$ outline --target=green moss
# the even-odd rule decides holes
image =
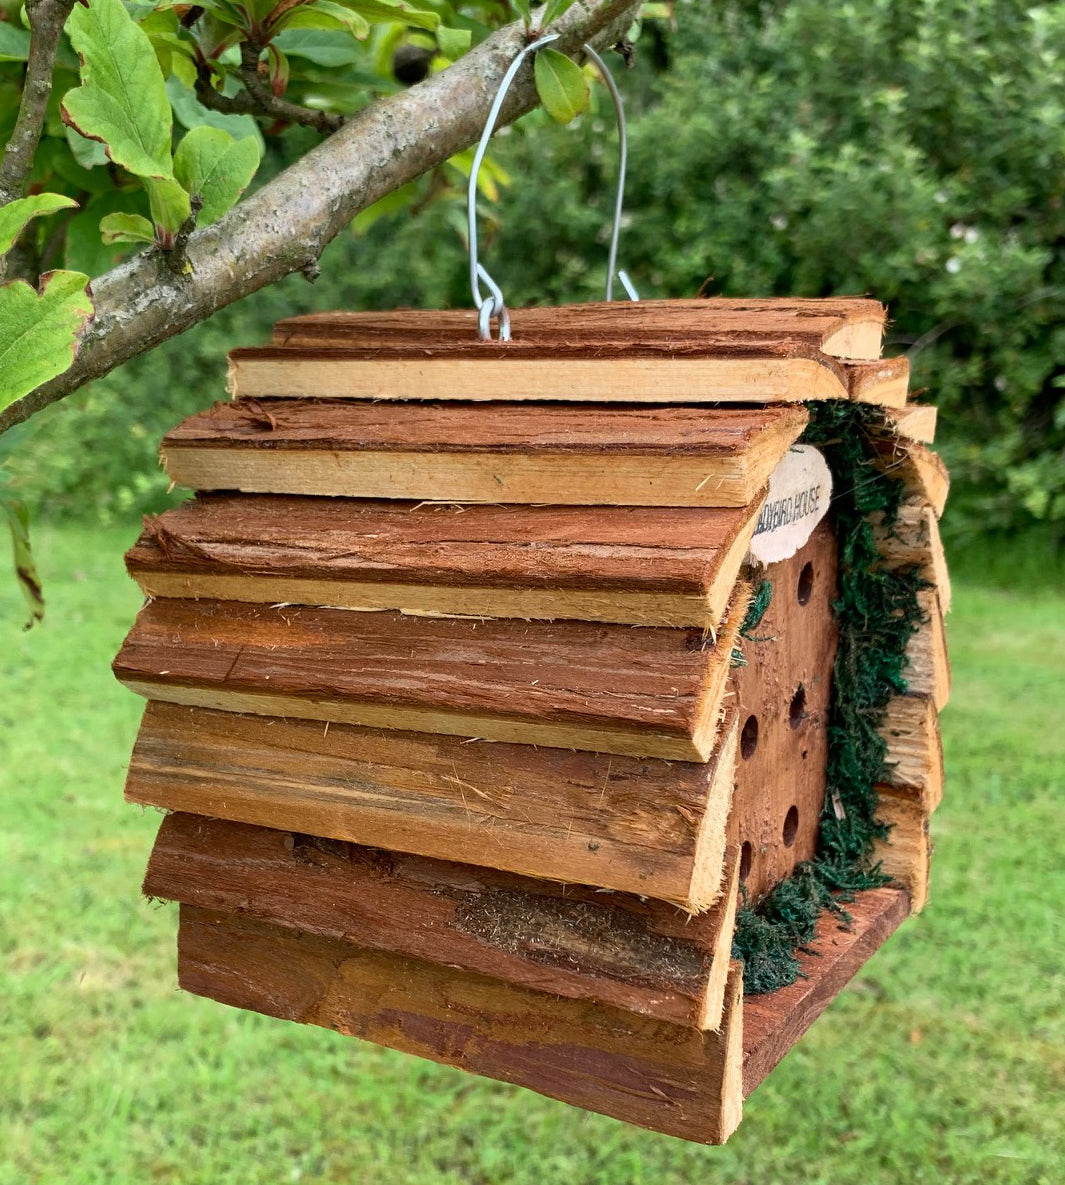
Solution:
[[[860,405],[825,403],[811,406],[811,420],[803,439],[821,448],[832,472],[834,487],[831,514],[839,548],[839,597],[834,606],[840,630],[829,713],[826,794],[821,813],[817,853],[755,905],[743,905],[738,914],[732,956],[744,960],[745,991],[757,995],[792,983],[800,972],[795,951],[813,939],[820,912],[828,908],[846,920],[844,905],[856,891],[887,883],[873,856],[874,841],[888,832],[875,818],[878,800],[875,785],[885,777],[886,744],[878,732],[891,697],[907,689],[903,673],[907,643],[922,619],[917,595],[926,584],[917,570],[885,571],[879,568],[879,555],[868,516],[881,511],[889,528],[895,521],[903,493],[902,483],[876,469],[871,434],[880,412]]]

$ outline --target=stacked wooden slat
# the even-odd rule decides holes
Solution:
[[[749,1093],[924,893],[928,821],[943,780],[931,749],[948,680],[941,617],[946,587],[934,518],[946,484],[927,443],[935,413],[906,402],[906,363],[879,359],[884,310],[873,301],[726,302],[709,300],[531,310],[514,315],[514,342],[478,343],[471,313],[337,314],[280,322],[271,347],[232,354],[233,401],[191,418],[165,438],[162,457],[171,476],[198,497],[147,524],[127,563],[149,598],[114,665],[119,679],[150,699],[130,766],[126,798],[166,809],[144,889],[180,903],[179,978],[185,988],[237,1006],[336,1029],[513,1083],[659,1131],[709,1143],[727,1139]],[[754,901],[814,852],[825,787],[826,725],[835,642],[835,540],[826,521],[795,556],[754,574],[745,563],[770,474],[804,428],[808,399],[858,399],[886,408],[882,462],[911,489],[899,531],[883,538],[884,563],[919,563],[939,585],[909,655],[913,679],[884,724],[895,772],[881,799],[896,825],[884,856],[901,885],[860,895],[849,931],[825,921],[798,985],[744,1002],[741,966],[730,959],[740,879]],[[739,666],[733,657],[755,574],[772,580],[775,595]]]

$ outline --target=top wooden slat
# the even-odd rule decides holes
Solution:
[[[539,400],[646,403],[777,402],[847,399],[892,406],[905,404],[908,368],[904,360],[878,361],[885,313],[878,301],[835,299],[824,301],[743,301],[699,300],[579,305],[515,311],[512,341],[479,341],[472,310],[321,314],[279,322],[271,346],[234,350],[230,355],[229,390],[235,397],[384,399]]]
[[[679,352],[710,352],[783,338],[833,357],[870,360],[879,359],[886,311],[878,301],[861,298],[793,299],[706,299],[597,303],[512,310],[513,345],[522,348],[524,341],[543,351],[560,345],[623,350],[642,343],[668,343]],[[288,318],[277,323],[271,340],[275,346],[421,351],[461,344],[477,346],[477,313],[471,309],[450,310],[398,310],[383,312],[328,312]]]

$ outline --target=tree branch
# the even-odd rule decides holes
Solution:
[[[473,143],[478,137],[503,74],[524,42],[524,27],[517,22],[496,33],[449,68],[410,89],[373,103],[349,119],[343,128],[211,226],[195,232],[187,246],[193,274],[178,279],[156,252],[138,255],[93,282],[96,310],[71,369],[0,411],[0,433],[131,358],[188,329],[221,308],[315,262],[323,249],[362,209]],[[639,0],[579,0],[553,28],[561,35],[556,48],[575,56],[584,42],[610,46],[625,33],[639,6]],[[518,74],[501,111],[499,126],[509,123],[538,103],[530,62]]]
[[[15,127],[0,164],[0,206],[23,196],[26,180],[30,172],[41,135],[52,86],[53,69],[60,35],[76,0],[31,0],[27,5],[27,13],[31,29],[31,39],[23,91]]]
[[[259,112],[285,122],[311,127],[323,134],[335,133],[344,124],[344,116],[304,107],[277,96],[258,73],[259,47],[252,42],[244,41],[241,46],[241,60],[240,75],[244,88],[258,107]]]

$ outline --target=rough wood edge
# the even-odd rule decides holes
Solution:
[[[908,398],[910,369],[908,360],[904,357],[871,361],[846,360],[844,364],[850,399],[861,403],[877,405],[886,409],[903,409]]]
[[[794,983],[769,994],[744,998],[745,1026],[743,1092],[747,1099],[849,981],[910,913],[909,895],[900,889],[878,889],[859,894],[854,903],[846,907],[855,919],[855,927],[850,933],[840,933],[838,919],[826,911],[819,918],[817,936],[809,948],[798,952],[802,976]]]
[[[883,872],[904,887],[909,897],[911,913],[919,913],[927,903],[929,896],[933,847],[930,836],[930,817],[928,809],[908,792],[889,786],[878,786],[879,804],[876,818],[891,828],[888,839],[875,841],[874,858],[880,862]]]
[[[737,1126],[742,1112],[742,969],[733,963],[721,1032],[701,1031],[642,1018],[612,1007],[558,998],[472,974],[304,935],[225,914],[184,906],[180,910],[178,979],[183,990],[271,1016],[318,1025],[448,1065],[529,1088],[553,1098],[641,1126],[702,1143],[723,1143]],[[262,984],[260,955],[266,948],[278,973],[299,965],[304,969],[298,998],[289,983]],[[670,1077],[661,1083],[682,1095],[673,1099],[652,1080],[656,1067]],[[244,938],[253,943],[249,954],[240,948]]]
[[[900,408],[886,408],[884,413],[887,426],[896,436],[921,443],[930,444],[934,442],[938,413],[936,406],[910,403]]]

